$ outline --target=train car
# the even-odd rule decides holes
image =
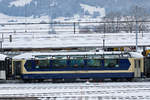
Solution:
[[[99,79],[110,78],[114,80],[117,79],[121,79],[121,78],[130,80],[130,79],[139,77],[143,77],[144,67],[143,60],[143,56],[135,52],[124,53],[122,52],[60,52],[56,53],[27,53],[17,56],[14,57],[12,63],[12,73],[15,78],[20,78],[24,80],[34,80],[55,79],[78,79],[82,78],[89,79]]]
[[[150,57],[144,57],[144,74],[148,79],[150,76]]]
[[[0,54],[0,80],[6,80],[6,74],[5,65],[5,61],[6,55]]]

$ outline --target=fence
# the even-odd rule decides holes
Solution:
[[[67,33],[71,34],[90,33],[120,33],[118,32],[134,33],[136,30],[136,22],[134,21],[108,21],[106,22],[62,22],[46,23],[0,23],[1,29],[0,27],[0,32],[1,34],[4,33],[14,34],[19,33],[38,33],[45,34],[43,33],[56,34],[60,34]],[[137,21],[138,31],[139,33],[143,33],[142,32],[146,33],[150,32],[150,21]]]

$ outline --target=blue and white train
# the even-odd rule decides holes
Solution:
[[[69,80],[76,79],[101,79],[110,78],[114,80],[119,79],[126,79],[131,80],[131,79],[139,77],[139,78],[144,76],[144,61],[143,56],[135,52],[130,52],[126,53],[120,52],[59,52],[57,53],[27,53],[17,56],[14,57],[12,61],[12,75],[15,79],[18,78],[25,80],[25,81],[50,79],[54,80],[59,79],[65,80],[65,79]]]

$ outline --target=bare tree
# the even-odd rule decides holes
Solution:
[[[120,25],[118,24],[122,24],[118,22],[121,20],[121,13],[119,12],[111,12],[107,14],[105,18],[106,23],[108,21],[110,22],[106,24],[108,25],[104,25],[107,27],[107,31],[105,32],[110,33],[116,33],[120,32],[120,28],[119,27]]]
[[[125,25],[126,23],[125,28],[126,26],[126,32],[132,33],[134,29],[135,23],[131,21],[134,21],[135,20],[134,16],[124,16],[124,20],[126,21]]]
[[[125,19],[126,22],[127,20],[126,24],[128,28],[130,33],[131,33],[136,30],[136,23],[134,22],[138,21],[137,25],[138,23],[138,28],[139,32],[145,32],[149,29],[147,29],[148,27],[146,23],[145,22],[149,17],[149,13],[148,13],[146,8],[141,7],[137,6],[133,6],[135,7],[132,7],[130,13],[129,11],[130,16],[126,16],[124,17]]]

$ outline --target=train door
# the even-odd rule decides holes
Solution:
[[[5,60],[4,67],[5,65],[6,75],[6,79],[10,78],[12,74],[12,59],[8,57],[6,57]]]
[[[135,63],[134,73],[134,77],[141,77],[141,67],[140,69],[141,65],[140,59],[135,59],[134,63]]]
[[[22,65],[21,61],[13,61],[13,69],[14,73],[13,71],[14,75],[15,78],[20,78],[21,72],[21,63]]]
[[[0,60],[0,80],[5,80],[6,78],[6,74],[4,65],[4,61],[2,60]]]
[[[144,74],[146,77],[150,77],[150,57],[145,57],[144,60]]]

